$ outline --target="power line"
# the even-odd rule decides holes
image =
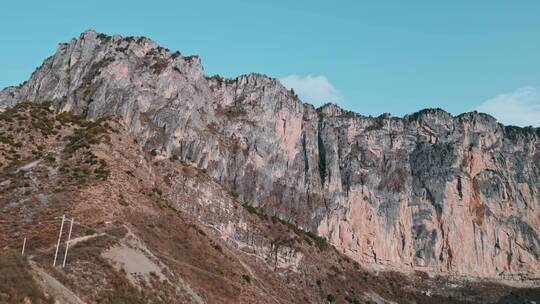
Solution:
[[[57,259],[58,252],[61,240],[62,233],[65,219],[65,215],[62,215],[61,227],[60,228],[59,237],[57,242],[55,254],[53,263],[53,267],[55,267]]]
[[[238,287],[241,289],[245,288],[242,284],[231,281],[230,278],[217,274],[211,272],[189,263],[181,261],[167,255],[160,253],[152,253],[152,254],[169,261],[192,269],[201,273],[221,279],[234,286]],[[86,225],[72,218],[70,219],[71,223],[70,231],[71,233],[72,226],[76,225],[98,232],[102,235],[112,238],[121,243],[128,246],[132,245],[118,236],[112,235],[97,228]],[[279,304],[282,303],[273,296],[263,285],[258,279],[258,288],[264,293],[271,297],[273,300]],[[61,230],[65,219],[65,214],[61,217],[56,217],[50,220],[52,221],[56,221],[61,219],[62,221]],[[69,241],[66,245],[66,252],[64,258],[64,266],[67,253],[67,248]],[[292,303],[292,302],[282,299],[281,300],[287,303]],[[53,265],[54,266],[56,262],[56,253],[55,255],[55,261]],[[58,253],[58,244],[56,250]],[[245,267],[244,265],[241,266]]]
[[[74,222],[74,220],[72,217],[70,220],[71,222],[68,237],[68,239],[66,243],[66,246],[64,258],[62,266],[64,268],[66,263],[67,255],[70,242],[71,238],[72,231]]]
[[[26,239],[28,238],[24,237],[23,244],[22,248],[21,255],[24,255],[26,243]]]

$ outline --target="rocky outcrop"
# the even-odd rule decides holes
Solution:
[[[339,205],[319,226],[319,234],[330,236],[330,240],[356,259],[368,262],[372,261],[393,266],[483,276],[507,275],[525,272],[537,276],[539,269],[539,178],[538,130],[502,127],[491,117],[485,114],[469,113],[454,117],[441,110],[428,110],[400,119],[383,116],[376,119],[368,119],[346,113],[334,107],[321,109],[327,133],[325,145],[328,181],[326,185],[334,196],[332,200]]]
[[[252,74],[232,79],[205,76],[198,56],[187,57],[160,47],[147,38],[110,36],[88,31],[66,44],[60,44],[55,55],[49,58],[21,86],[4,89],[0,94],[0,107],[8,107],[22,101],[50,101],[58,111],[71,111],[92,118],[112,115],[120,117],[147,150],[166,157],[175,155],[198,166],[244,201],[327,238],[337,248],[359,262],[405,270],[420,270],[486,277],[515,276],[538,277],[540,273],[540,129],[503,126],[486,114],[468,113],[455,117],[439,109],[429,109],[401,118],[384,115],[376,118],[362,116],[329,104],[317,109],[302,102],[276,80],[262,75]]]

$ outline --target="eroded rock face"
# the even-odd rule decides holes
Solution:
[[[325,185],[334,196],[333,201],[339,206],[318,227],[320,234],[326,235],[350,255],[361,261],[372,261],[393,266],[483,276],[493,276],[526,272],[533,275],[539,272],[539,175],[538,130],[520,129],[500,125],[491,117],[483,114],[469,113],[454,117],[440,110],[426,110],[402,119],[383,117],[369,119],[345,113],[341,110],[324,108],[322,112],[328,135],[324,136],[328,179]]]
[[[198,57],[186,57],[158,46],[149,39],[105,35],[89,31],[63,45],[21,86],[4,89],[0,94],[0,107],[7,107],[22,101],[51,101],[58,111],[71,111],[93,118],[112,115],[121,117],[144,147],[165,157],[175,155],[200,167],[243,200],[327,238],[337,248],[358,261],[406,270],[415,269],[487,277],[523,275],[534,277],[540,275],[540,129],[505,127],[486,114],[468,113],[455,117],[441,110],[424,110],[401,119],[385,115],[375,118],[358,115],[330,104],[317,109],[299,100],[274,79],[255,74],[241,76],[233,80],[205,76]]]

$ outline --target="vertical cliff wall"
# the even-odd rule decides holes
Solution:
[[[58,111],[72,111],[90,118],[112,115],[121,117],[146,149],[164,157],[175,155],[200,167],[243,200],[327,238],[338,249],[360,262],[405,270],[413,269],[488,277],[523,275],[537,277],[540,273],[540,151],[540,130],[531,128],[505,127],[486,114],[468,113],[455,117],[441,110],[426,110],[399,119],[386,114],[376,118],[358,115],[330,104],[317,109],[302,102],[276,80],[254,73],[233,79],[205,76],[199,58],[170,52],[146,38],[110,36],[88,31],[68,43],[59,45],[56,54],[46,60],[23,85],[4,89],[0,94],[0,107],[8,107],[22,101],[42,102],[49,100]]]

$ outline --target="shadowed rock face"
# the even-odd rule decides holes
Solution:
[[[540,129],[505,127],[486,114],[468,113],[455,117],[441,110],[431,109],[400,118],[383,115],[377,118],[361,116],[330,104],[317,109],[299,100],[274,79],[255,74],[241,76],[233,80],[205,76],[198,57],[185,57],[158,46],[149,39],[104,35],[89,30],[67,44],[60,44],[55,55],[47,59],[28,81],[18,87],[7,88],[0,92],[0,107],[8,107],[22,101],[52,101],[57,111],[71,111],[93,118],[112,115],[121,117],[143,146],[165,156],[176,155],[183,160],[194,163],[244,200],[327,238],[337,248],[359,262],[398,268],[402,270],[416,269],[488,277],[521,275],[534,278],[540,276]]]

